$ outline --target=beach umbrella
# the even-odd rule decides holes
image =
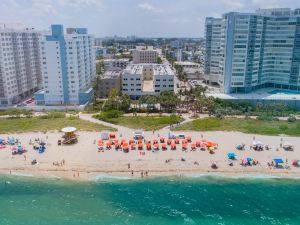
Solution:
[[[139,149],[143,149],[143,144],[141,143],[139,143],[138,146]]]
[[[235,160],[234,159],[236,158],[236,154],[234,153],[228,153],[227,155],[229,159]]]
[[[107,147],[111,147],[111,143],[109,142],[107,142],[106,145]]]
[[[165,142],[165,138],[163,137],[161,137],[160,140],[161,143],[164,143]]]
[[[172,141],[171,139],[168,139],[167,142],[168,145],[171,145]]]
[[[158,144],[154,144],[154,148],[155,150],[159,150],[159,145]]]
[[[274,161],[276,165],[278,165],[284,163],[284,161],[280,158],[276,158],[272,161]]]
[[[110,139],[112,139],[116,137],[117,136],[113,133],[110,133],[109,136]]]
[[[192,139],[191,136],[187,136],[186,139],[188,142],[191,142]]]
[[[195,146],[196,144],[196,147],[200,147],[201,146],[201,142],[196,142]]]
[[[130,141],[129,139],[129,144],[135,143],[135,141],[131,139]]]
[[[138,141],[138,145],[139,144],[143,143],[143,140],[139,139]]]
[[[167,146],[164,142],[162,145],[162,149],[167,149]]]
[[[191,149],[194,150],[196,149],[196,145],[195,144],[191,144]]]
[[[300,166],[300,160],[293,160],[292,165],[295,166]]]
[[[114,140],[113,142],[115,145],[119,143],[119,141],[118,140]]]
[[[159,141],[155,139],[154,141],[153,139],[153,144],[157,144],[158,142]]]
[[[185,150],[187,149],[187,144],[182,144],[182,149]]]
[[[147,150],[151,150],[151,144],[147,143],[149,144],[146,144],[146,148]]]
[[[134,150],[136,149],[136,146],[133,142],[131,145],[131,149]]]
[[[98,147],[103,147],[103,143],[102,142],[98,142]]]
[[[171,149],[174,150],[176,149],[176,144],[172,143],[171,145]]]
[[[175,139],[175,144],[179,144],[180,143],[179,139]]]
[[[249,162],[253,161],[253,159],[248,157],[248,158],[245,159]]]
[[[4,139],[0,139],[0,144],[4,144],[5,142],[5,140]]]
[[[183,139],[182,142],[182,144],[186,144],[187,142],[188,141]]]

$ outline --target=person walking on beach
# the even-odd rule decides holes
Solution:
[[[130,163],[128,163],[128,169],[130,169]]]
[[[143,170],[141,173],[141,178],[143,178],[144,174],[143,175]]]
[[[134,171],[132,169],[131,173],[132,177],[134,175]]]
[[[145,175],[148,176],[148,171],[147,172],[146,170]]]

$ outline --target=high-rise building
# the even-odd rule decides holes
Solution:
[[[168,65],[156,64],[132,64],[127,66],[127,68],[123,71],[122,80],[122,92],[127,94],[133,99],[137,99],[142,96],[153,95],[158,95],[164,91],[174,91],[174,77],[175,75],[173,70]]]
[[[41,34],[33,29],[16,30],[7,28],[0,29],[0,106],[8,106],[16,103],[31,95],[40,88],[42,83],[41,78],[41,71],[39,45]]]
[[[221,54],[220,53],[221,48],[220,43],[221,45],[221,29],[222,19],[208,17],[210,18],[206,18],[205,25],[205,33],[206,37],[205,50],[205,66],[204,71],[207,77],[208,77],[207,80],[211,83],[218,83],[219,66]]]
[[[136,49],[133,50],[133,62],[134,64],[147,63],[157,63],[158,53],[152,46],[146,46],[148,47],[141,46],[137,46]]]
[[[51,35],[45,35],[41,42],[42,72],[44,89],[35,95],[37,104],[53,105],[84,104],[88,102],[92,98],[93,92],[91,86],[96,74],[95,63],[94,39],[93,36],[88,34],[86,28],[68,28],[66,34],[64,34],[63,27],[62,25],[51,25]]]
[[[289,9],[267,9],[265,10],[258,10],[254,13],[243,13],[231,12],[223,15],[221,25],[216,33],[212,32],[206,32],[207,43],[207,49],[213,48],[213,43],[209,41],[211,38],[218,37],[221,31],[221,36],[220,41],[217,45],[221,46],[220,52],[217,58],[220,57],[219,62],[218,82],[225,93],[246,93],[261,88],[270,87],[275,88],[295,90],[300,91],[300,9],[293,10]],[[206,54],[206,72],[208,73],[213,58],[209,51]]]

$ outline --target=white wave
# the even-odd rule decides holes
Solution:
[[[14,172],[13,172],[9,175],[18,176],[29,177],[33,177],[33,174],[26,173]]]
[[[97,175],[91,178],[90,181],[105,181],[120,180],[130,180],[134,179],[134,178],[126,176],[117,176],[105,174],[101,174]]]

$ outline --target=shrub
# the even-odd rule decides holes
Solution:
[[[61,118],[65,118],[65,113],[63,112],[57,112],[53,111],[55,112],[50,112],[46,115],[41,116],[38,118],[44,119],[48,119]]]
[[[115,109],[111,110],[105,111],[95,116],[95,118],[106,121],[107,120],[117,118],[121,116],[122,116],[123,112],[118,110],[113,110]]]
[[[296,115],[289,115],[288,119],[286,120],[289,122],[296,122],[297,120],[295,116]]]

